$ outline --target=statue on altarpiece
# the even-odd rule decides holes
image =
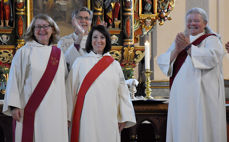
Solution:
[[[1,20],[0,27],[8,27],[10,26],[9,23],[13,16],[11,15],[13,14],[12,11],[12,0],[0,0],[0,18]]]

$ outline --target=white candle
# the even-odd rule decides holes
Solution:
[[[150,69],[150,45],[148,41],[146,41],[145,44],[145,69]]]

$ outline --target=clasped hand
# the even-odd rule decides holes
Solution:
[[[189,37],[184,35],[184,33],[178,33],[175,40],[175,51],[179,54],[183,49],[184,51],[184,48],[188,46],[190,43]]]

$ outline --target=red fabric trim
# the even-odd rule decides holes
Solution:
[[[187,53],[184,49],[182,52],[180,52],[176,59],[176,60],[173,65],[173,73],[171,77],[170,78],[169,84],[170,88],[171,89],[173,82],[176,76],[184,62],[188,54]],[[200,44],[203,40],[209,36],[213,35],[216,36],[215,34],[205,34],[201,36],[191,43],[192,44],[196,46]]]
[[[97,64],[93,66],[93,68],[88,72],[83,81],[77,96],[77,99],[75,107],[74,114],[72,122],[73,123],[72,125],[71,138],[71,142],[79,142],[80,123],[80,120],[83,107],[84,99],[88,90],[93,83],[104,70],[115,60],[110,56],[105,56],[100,60],[99,60]]]
[[[77,50],[78,52],[80,48],[80,45],[78,44],[74,44],[74,46]]]
[[[36,111],[46,94],[54,78],[58,68],[59,64],[60,57],[61,53],[60,49],[54,46],[53,46],[46,69],[38,84],[30,97],[28,102],[25,107],[24,112],[23,126],[22,135],[22,142],[33,142],[34,130],[34,123],[35,115]]]

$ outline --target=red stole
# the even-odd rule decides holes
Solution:
[[[80,49],[80,45],[78,44],[74,44],[74,46],[77,50],[78,52]]]
[[[23,124],[22,137],[22,142],[33,142],[34,130],[34,124],[35,114],[37,109],[41,103],[47,92],[54,78],[58,68],[59,64],[60,57],[61,53],[60,49],[54,46],[53,45],[52,49],[46,69],[43,75],[28,101],[25,107],[24,112]]]
[[[179,53],[173,65],[173,72],[171,77],[170,78],[169,83],[170,89],[171,89],[173,82],[176,76],[184,62],[188,54],[187,53],[185,49]],[[203,40],[209,36],[213,35],[216,36],[215,34],[205,34],[201,36],[191,43],[192,44],[196,46],[200,44]]]
[[[83,81],[77,96],[77,98],[74,113],[73,119],[72,122],[71,141],[72,142],[79,142],[79,138],[80,124],[80,120],[83,107],[84,99],[87,92],[90,87],[93,83],[104,70],[115,60],[110,56],[104,56],[103,58],[99,60],[97,64],[94,65],[92,69],[88,72]]]

